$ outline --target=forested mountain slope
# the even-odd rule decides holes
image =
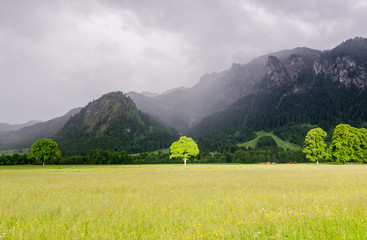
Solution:
[[[172,142],[176,140],[178,136],[176,132],[168,129],[147,115],[138,110],[132,100],[121,92],[113,92],[104,95],[100,98],[90,103],[77,114],[68,121],[63,128],[54,138],[59,144],[61,152],[66,155],[87,155],[91,150],[101,148],[99,149],[114,151],[126,150],[130,153],[135,153],[154,150],[169,147]]]

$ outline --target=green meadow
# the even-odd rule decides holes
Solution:
[[[308,164],[286,165],[212,165],[190,164],[185,168],[181,165],[79,166],[46,166],[45,170],[38,166],[18,166],[0,167],[0,239],[367,239],[367,165],[318,165]]]
[[[277,136],[273,134],[273,132],[257,131],[259,132],[255,132],[256,136],[256,138],[247,142],[246,142],[239,144],[238,145],[238,146],[243,147],[250,147],[255,148],[256,146],[256,144],[259,138],[266,136],[271,136],[277,144],[277,146],[282,148],[285,149],[297,150],[301,149],[301,147],[297,145],[283,140]]]

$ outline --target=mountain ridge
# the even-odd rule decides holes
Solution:
[[[15,131],[0,133],[0,150],[29,148],[33,142],[41,138],[48,138],[57,133],[63,126],[69,118],[79,112],[81,108],[74,108],[62,116],[43,122],[38,123],[30,126],[24,127]]]
[[[20,124],[18,124],[0,123],[0,132],[4,132],[15,131],[20,129],[24,127],[28,127],[34,125],[38,123],[41,123],[42,121],[35,120],[31,120],[24,123]]]

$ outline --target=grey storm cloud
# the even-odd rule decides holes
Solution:
[[[270,52],[302,46],[323,50],[331,48],[345,40],[356,36],[367,37],[367,31],[365,27],[367,5],[366,1],[350,1],[314,0],[304,1],[282,0],[200,0],[196,1],[186,0],[169,1],[165,0],[81,0],[77,1],[19,0],[2,0],[0,11],[0,77],[1,81],[0,108],[0,122],[19,123],[34,119],[45,120],[62,115],[72,108],[82,106],[110,91],[145,91],[162,92],[171,88],[183,86],[189,87],[195,85],[204,73],[228,69],[233,62],[245,63],[258,56]]]

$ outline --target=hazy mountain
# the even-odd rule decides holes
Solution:
[[[160,95],[158,93],[150,92],[145,91],[147,92],[142,92],[141,94],[146,97],[154,97]]]
[[[303,49],[297,53],[293,51],[283,52],[279,57],[269,55],[264,65],[263,74],[249,85],[246,90],[234,92],[235,96],[244,96],[224,110],[206,118],[190,131],[192,136],[200,137],[205,142],[210,142],[214,139],[229,139],[234,142],[239,140],[235,138],[246,139],[251,130],[274,130],[284,138],[292,138],[297,128],[291,127],[295,125],[301,126],[305,124],[319,125],[327,130],[340,123],[347,123],[360,127],[367,121],[367,39],[361,38],[356,38],[347,41],[329,51],[320,52],[307,49]],[[243,69],[247,66],[238,66]],[[238,83],[237,87],[242,86]]]
[[[158,96],[146,98],[142,94],[134,93],[128,94],[134,101],[139,109],[154,116],[159,119],[168,126],[173,127],[183,133],[187,133],[188,129],[195,125],[205,117],[225,109],[243,97],[254,92],[257,84],[259,84],[268,71],[268,57],[273,56],[281,61],[285,61],[290,55],[302,55],[304,61],[308,63],[316,59],[320,51],[304,48],[297,48],[290,50],[285,50],[259,57],[246,64],[232,64],[230,69],[217,73],[215,72],[203,75],[198,84],[191,88],[183,88],[173,89],[165,93]],[[290,66],[289,70],[291,75],[295,67]]]
[[[33,120],[22,124],[16,124],[0,123],[0,132],[16,131],[17,130],[22,129],[20,128],[31,126],[38,123],[40,123],[43,121],[39,121]]]
[[[165,124],[166,126],[174,128],[177,130],[182,132],[183,130],[187,129],[187,126],[190,120],[190,116],[186,113],[182,112],[180,108],[174,108],[161,103],[160,101],[155,98],[147,97],[139,93],[134,92],[130,92],[126,95],[132,98],[138,109],[148,114],[154,118]],[[174,95],[167,94],[169,95],[160,95],[160,97],[166,96],[170,97],[170,96],[174,98],[177,95],[173,94]],[[166,100],[169,101],[169,99]]]
[[[4,132],[0,132],[0,149],[14,149],[27,148],[31,146],[35,141],[41,138],[47,138],[52,136],[58,132],[64,125],[69,119],[72,116],[79,112],[81,108],[76,108],[71,110],[67,113],[61,117],[55,118],[45,122],[37,123],[33,125],[25,127],[15,131]]]
[[[161,95],[167,95],[172,93],[178,91],[182,90],[183,91],[187,90],[189,88],[184,87],[180,87],[178,88],[174,88],[166,91],[161,94],[159,94],[156,96]]]
[[[121,92],[113,92],[104,95],[100,98],[90,103],[85,107],[81,109],[80,113],[69,119],[60,132],[54,138],[59,144],[60,149],[63,154],[70,155],[77,155],[75,154],[87,155],[91,150],[100,148],[105,150],[116,151],[125,150],[131,153],[135,153],[154,150],[162,148],[167,148],[178,137],[177,133],[168,129],[147,115],[137,109],[133,101]]]

